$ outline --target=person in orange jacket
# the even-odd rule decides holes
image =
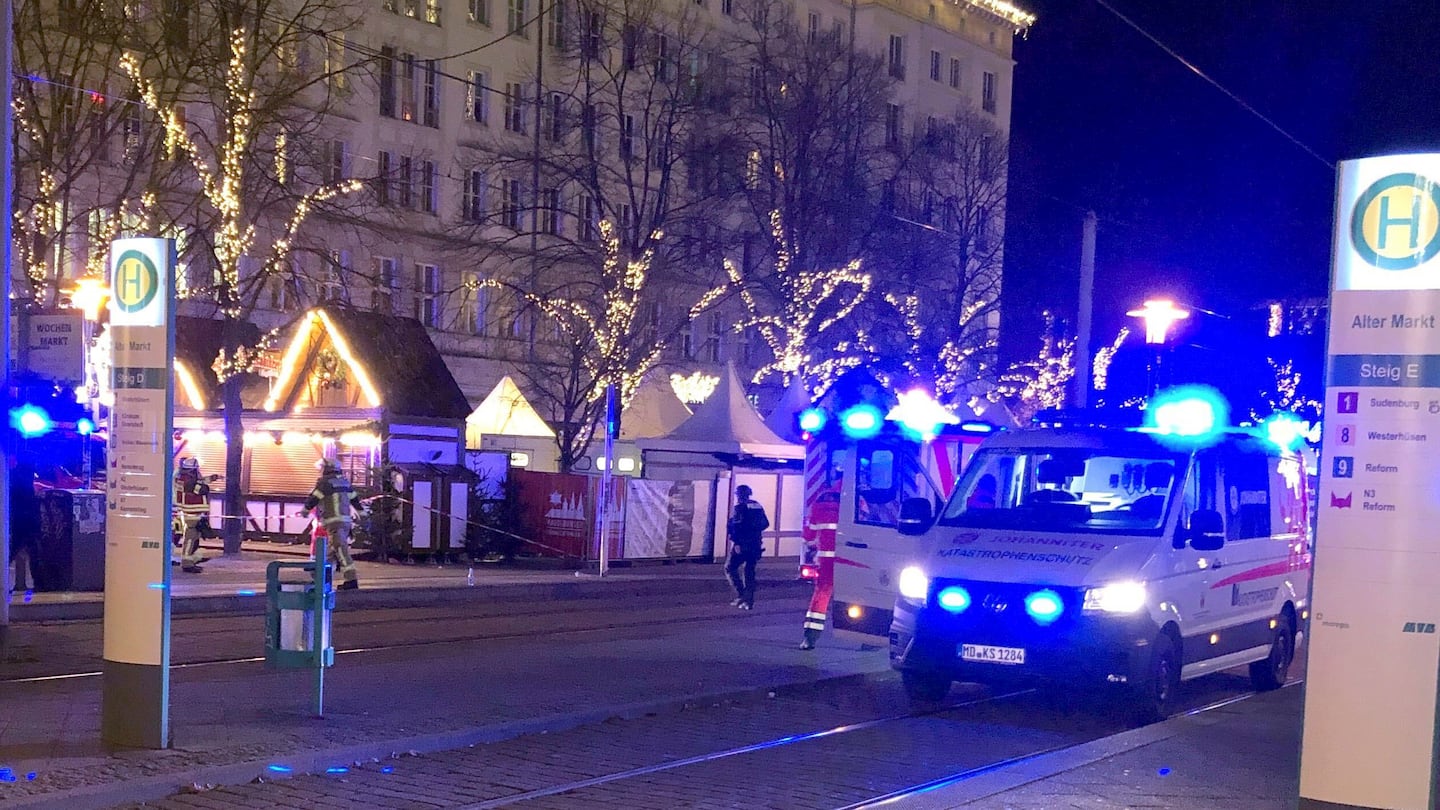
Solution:
[[[834,589],[834,567],[836,552],[836,539],[839,517],[839,492],[830,491],[820,494],[810,508],[803,534],[806,544],[815,548],[817,569],[815,588],[804,622],[804,637],[799,649],[811,650],[824,629]]]

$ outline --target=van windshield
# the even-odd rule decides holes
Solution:
[[[1178,455],[1124,456],[1100,449],[1046,448],[985,449],[975,455],[940,516],[939,525],[1080,533],[1157,534],[1164,528],[1165,517],[1183,482],[1187,456]]]

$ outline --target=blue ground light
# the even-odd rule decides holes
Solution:
[[[288,766],[277,764],[273,764],[266,767],[268,771],[275,773],[287,774],[292,773],[292,769]]]
[[[383,766],[380,770],[382,774],[390,774],[394,772],[394,766]]]
[[[325,773],[331,775],[342,775],[348,773],[349,769],[343,766],[333,766],[326,769]]]
[[[1167,776],[1171,773],[1171,769],[1167,767],[1161,767],[1157,772],[1159,776],[1163,777]]]

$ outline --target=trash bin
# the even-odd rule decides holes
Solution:
[[[267,565],[266,580],[267,609],[266,626],[266,661],[268,665],[283,668],[322,668],[333,665],[334,651],[331,645],[331,630],[330,615],[334,607],[333,566],[326,563],[273,561]],[[315,646],[318,621],[319,645]],[[287,575],[302,575],[291,579],[283,578]]]
[[[313,653],[314,625],[316,614],[313,609],[285,608],[284,604],[295,604],[291,599],[281,600],[279,612],[279,649],[283,651]],[[294,600],[304,600],[305,594],[313,588],[312,584],[301,582],[280,582],[279,587],[281,593],[297,595]],[[330,647],[331,610],[322,610],[320,634],[322,650]]]
[[[34,564],[36,589],[42,591],[103,591],[105,582],[105,495],[102,491],[55,489],[40,493],[41,530],[37,557]]]

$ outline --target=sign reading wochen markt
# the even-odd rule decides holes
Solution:
[[[107,741],[159,749],[168,746],[170,538],[172,486],[172,409],[174,241],[166,239],[138,238],[118,240],[111,245],[111,321],[114,405],[111,410],[106,495],[107,508],[104,643],[105,678],[102,731]]]

